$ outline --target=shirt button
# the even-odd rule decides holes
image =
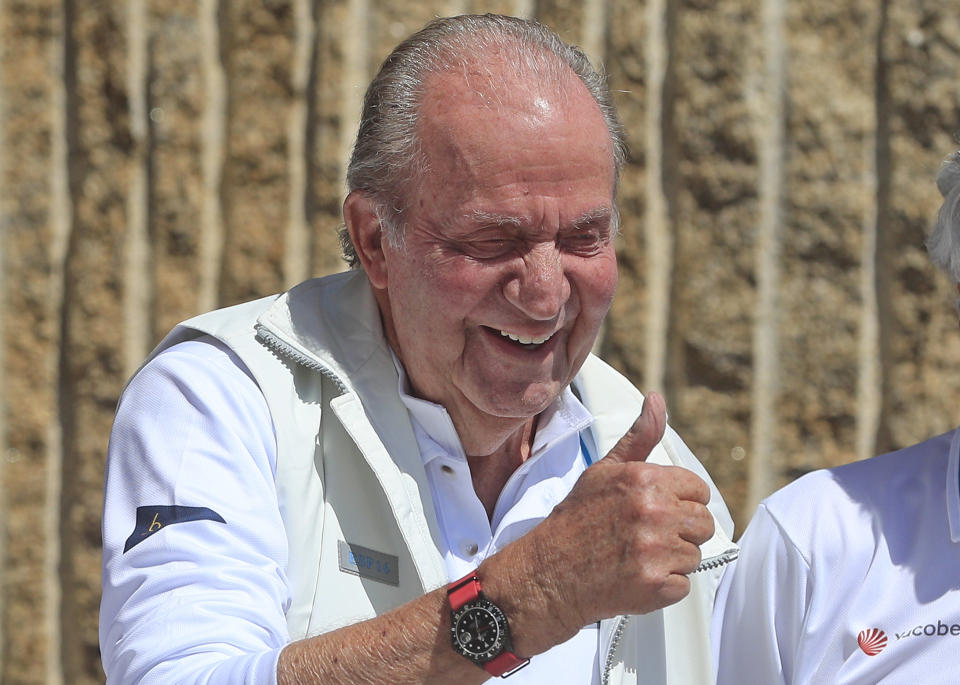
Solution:
[[[454,473],[454,469],[450,466],[446,464],[441,465],[441,470],[446,474],[450,475]]]
[[[464,550],[468,555],[473,556],[477,554],[478,550],[478,545],[475,543],[468,543],[464,545]]]

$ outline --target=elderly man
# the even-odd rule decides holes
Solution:
[[[904,449],[833,469],[814,471],[764,500],[741,539],[743,554],[725,577],[718,597],[715,625],[720,685],[740,685],[744,683],[862,685],[885,683],[952,685],[960,680],[960,521],[960,429]],[[937,179],[945,200],[928,247],[933,262],[947,271],[960,290],[960,152],[949,159]]]
[[[439,19],[401,45],[388,57],[367,93],[344,204],[345,251],[355,270],[306,282],[283,294],[198,317],[174,329],[130,383],[121,400],[110,448],[106,485],[101,646],[108,680],[117,683],[478,683],[508,673],[519,683],[704,683],[712,677],[706,633],[714,592],[725,562],[735,555],[728,513],[701,465],[668,427],[660,397],[643,398],[626,380],[589,354],[617,284],[615,189],[624,146],[609,95],[584,56],[540,25],[502,16]]]

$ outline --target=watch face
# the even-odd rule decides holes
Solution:
[[[463,655],[475,660],[487,661],[497,656],[504,648],[506,618],[497,606],[485,599],[479,599],[465,605],[453,615],[451,631],[454,645]]]

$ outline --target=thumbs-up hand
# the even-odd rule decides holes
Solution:
[[[528,573],[534,574],[540,586],[539,600],[556,622],[552,625],[558,632],[549,639],[554,644],[573,635],[579,628],[601,619],[623,614],[642,614],[662,608],[685,598],[690,589],[689,575],[701,561],[699,546],[712,536],[715,524],[706,506],[711,490],[701,478],[683,467],[648,464],[644,462],[663,436],[666,423],[663,398],[653,392],[645,398],[643,411],[632,427],[607,456],[586,470],[567,497],[541,524],[515,544],[524,545]]]
[[[605,464],[644,461],[663,437],[666,424],[666,414],[663,397],[656,393],[651,393],[645,397],[640,415],[629,430],[604,459],[601,463]]]

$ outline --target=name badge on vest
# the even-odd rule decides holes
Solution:
[[[338,547],[339,567],[341,571],[379,582],[399,587],[399,580],[398,557],[338,539]]]

